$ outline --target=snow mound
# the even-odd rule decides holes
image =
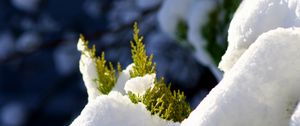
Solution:
[[[289,29],[279,28],[265,33],[260,36],[256,40],[228,72],[223,79],[209,94],[190,115],[187,119],[183,121],[182,126],[284,126],[289,124],[290,118],[300,97],[300,87],[299,83],[300,79],[300,54],[299,50],[300,46],[300,28],[287,28]]]
[[[128,65],[125,70],[123,70],[120,74],[119,72],[119,76],[115,85],[113,89],[111,90],[113,91],[117,91],[124,95],[126,94],[125,90],[124,89],[126,82],[131,78],[130,76],[130,72],[133,68],[134,64],[133,63],[129,65]]]
[[[144,105],[140,103],[136,104],[133,104],[128,97],[129,96],[124,96],[117,92],[112,91],[109,95],[103,95],[99,96],[94,100],[93,101],[88,103],[82,111],[81,113],[74,121],[70,126],[178,126],[181,124],[168,121],[159,118],[158,116],[154,116],[150,114],[150,112],[146,109]]]
[[[145,76],[141,77],[136,77],[131,79],[127,81],[124,88],[127,93],[130,92],[131,92],[139,96],[141,96],[145,94],[147,90],[148,89],[154,86],[154,82],[156,77],[156,74],[146,74]]]
[[[261,34],[266,32],[270,30],[273,30],[279,27],[289,28],[288,27],[300,26],[300,4],[299,0],[244,0],[236,12],[234,17],[231,22],[228,33],[229,33],[228,38],[229,44],[228,48],[219,65],[220,69],[226,72],[229,71],[236,62],[240,57],[247,49]]]

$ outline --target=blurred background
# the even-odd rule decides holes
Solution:
[[[157,64],[157,76],[164,76],[168,82],[172,82],[172,89],[179,89],[184,91],[192,108],[196,107],[203,98],[218,82],[222,77],[222,72],[217,69],[217,65],[226,49],[227,45],[227,32],[230,21],[241,0],[0,0],[0,126],[53,126],[68,125],[78,115],[87,102],[87,95],[78,66],[80,55],[76,48],[79,35],[81,32],[91,43],[96,45],[98,54],[105,50],[106,59],[114,63],[120,62],[123,68],[132,62],[129,42],[132,37],[133,22],[138,21],[148,53],[154,55],[154,60]]]

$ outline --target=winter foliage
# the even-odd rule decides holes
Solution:
[[[140,120],[142,124],[148,126],[159,125],[163,126],[168,125],[172,126],[177,125],[188,116],[191,110],[188,103],[186,103],[184,94],[179,91],[172,92],[169,86],[165,85],[164,79],[156,80],[155,63],[152,62],[152,54],[149,58],[146,54],[145,46],[142,42],[142,37],[139,37],[139,29],[135,23],[133,37],[134,41],[131,42],[133,63],[124,70],[121,70],[121,67],[118,63],[118,77],[115,77],[116,73],[112,64],[106,61],[103,52],[100,57],[96,56],[95,45],[92,49],[88,47],[88,42],[82,35],[79,40],[77,47],[82,53],[80,61],[80,68],[89,96],[89,102],[78,117],[74,121],[71,125],[81,125],[85,126],[102,125],[141,125]],[[139,115],[139,119],[135,117]]]
[[[89,96],[89,102],[80,114],[71,125],[93,126],[98,125],[142,125],[161,126],[165,125],[176,126],[270,126],[300,126],[300,116],[299,102],[300,96],[299,86],[300,76],[300,30],[299,26],[300,11],[300,2],[296,0],[244,0],[235,14],[230,24],[228,34],[228,48],[219,65],[220,69],[225,72],[223,79],[203,100],[192,113],[184,95],[181,91],[172,91],[162,78],[156,79],[156,64],[152,62],[153,55],[147,56],[144,44],[142,42],[143,38],[139,36],[139,30],[135,23],[133,37],[134,41],[131,42],[133,63],[124,70],[118,64],[118,77],[111,63],[108,68],[103,52],[102,57],[96,57],[95,49],[88,49],[87,41],[81,38],[78,43],[78,50],[82,52],[80,68]],[[202,55],[200,59],[208,64],[219,62],[216,56],[221,54],[212,55],[216,49],[223,50],[222,44],[218,43],[217,36],[210,36],[210,32],[222,32],[235,9],[227,6],[230,1],[224,0],[222,5],[209,1],[183,1],[173,1],[165,0],[159,15],[159,22],[163,30],[176,39],[188,42]],[[221,8],[227,10],[222,25],[216,27],[205,21],[217,19]],[[193,13],[189,13],[189,6],[193,6]],[[200,17],[196,17],[196,12],[201,10]],[[172,10],[179,6],[183,6],[178,11]],[[168,3],[174,2],[173,8]],[[208,12],[208,19],[203,19]],[[218,6],[214,9],[210,10],[213,6]],[[187,12],[189,16],[185,17]],[[207,6],[203,6],[205,2]]]

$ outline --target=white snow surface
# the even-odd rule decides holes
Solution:
[[[164,0],[161,8],[158,13],[158,20],[160,28],[168,35],[172,37],[172,38],[176,38],[176,32],[179,21],[185,21],[186,23],[187,13],[191,4],[193,0]]]
[[[80,115],[74,120],[70,126],[179,126],[180,124],[179,123],[175,123],[171,121],[166,121],[155,115],[151,115],[150,113],[145,107],[142,103],[135,104],[131,102],[128,96],[124,96],[118,92],[112,91],[107,95],[103,95],[99,96],[94,100],[88,103],[82,111]]]
[[[279,28],[265,33],[260,36],[256,40],[228,72],[223,79],[198,106],[190,115],[187,119],[183,121],[182,126],[285,126],[289,125],[290,118],[300,97],[299,88],[300,90],[300,54],[299,50],[300,46],[300,28],[289,28],[287,29]]]
[[[133,63],[129,65],[128,65],[125,70],[123,70],[120,74],[114,87],[112,90],[113,91],[117,91],[124,95],[126,94],[125,90],[124,89],[126,82],[131,78],[130,76],[130,72],[133,68],[134,64]]]
[[[148,89],[154,86],[154,82],[156,77],[156,74],[146,74],[146,75],[142,77],[138,77],[132,78],[126,82],[124,89],[128,94],[129,90],[131,92],[139,96],[140,96],[144,95],[147,90]]]
[[[97,96],[101,95],[101,93],[97,88],[97,84],[95,81],[97,78],[98,80],[98,75],[96,65],[94,60],[90,57],[89,53],[84,53],[83,55],[82,53],[79,63],[79,67],[80,71],[82,74],[83,80],[85,85],[87,89],[88,95],[88,99],[89,101],[94,100]],[[82,52],[86,51],[86,49],[83,45],[83,42],[80,38],[77,45],[77,49]]]
[[[229,33],[228,38],[229,44],[228,48],[219,65],[222,70],[226,72],[234,65],[239,58],[247,49],[261,34],[279,27],[283,27],[287,28],[289,27],[300,26],[300,0],[244,0],[235,14],[231,22],[229,29]]]
[[[207,42],[203,37],[200,29],[202,28],[204,24],[208,21],[208,15],[211,10],[216,6],[216,2],[213,0],[197,0],[199,1],[195,1],[191,6],[191,7],[188,14],[187,12],[188,35],[188,41],[194,46],[196,51],[195,54],[196,59],[200,62],[205,65],[209,65],[212,64],[212,60],[209,55],[205,49],[205,47],[207,44]]]

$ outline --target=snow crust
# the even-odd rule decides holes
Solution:
[[[94,100],[88,103],[82,111],[81,113],[74,121],[70,126],[180,126],[180,124],[179,123],[175,123],[171,121],[167,121],[162,119],[158,116],[154,115],[154,116],[150,114],[150,113],[145,107],[142,103],[134,104],[132,103],[128,97],[129,96],[123,96],[121,93],[113,91],[107,95],[103,95],[99,96]]]
[[[239,58],[260,35],[270,30],[273,30],[279,27],[289,28],[288,27],[300,26],[300,4],[299,0],[244,0],[241,4],[239,8],[236,12],[231,22],[228,33],[228,38],[229,44],[228,48],[219,65],[219,68],[226,72],[229,71]]]
[[[127,81],[124,88],[127,93],[130,91],[131,92],[139,96],[140,96],[144,95],[147,90],[148,89],[154,86],[154,82],[156,77],[156,74],[146,74],[145,76],[141,77],[136,77],[131,79]]]
[[[284,126],[289,124],[290,118],[300,97],[300,87],[299,83],[300,79],[300,54],[299,50],[300,46],[300,28],[280,28],[266,32],[258,37],[256,41],[245,52],[228,72],[223,79],[209,94],[190,115],[187,119],[183,121],[182,126]]]
[[[85,85],[87,89],[88,95],[88,99],[89,101],[94,100],[97,96],[101,95],[101,93],[97,88],[97,84],[95,80],[99,77],[98,76],[96,65],[94,61],[89,54],[90,53],[85,53],[83,54],[82,54],[80,59],[79,66],[80,71],[82,74],[83,80]],[[80,38],[77,45],[77,48],[78,50],[83,52],[87,50],[86,49],[83,45],[84,45],[84,43]]]

